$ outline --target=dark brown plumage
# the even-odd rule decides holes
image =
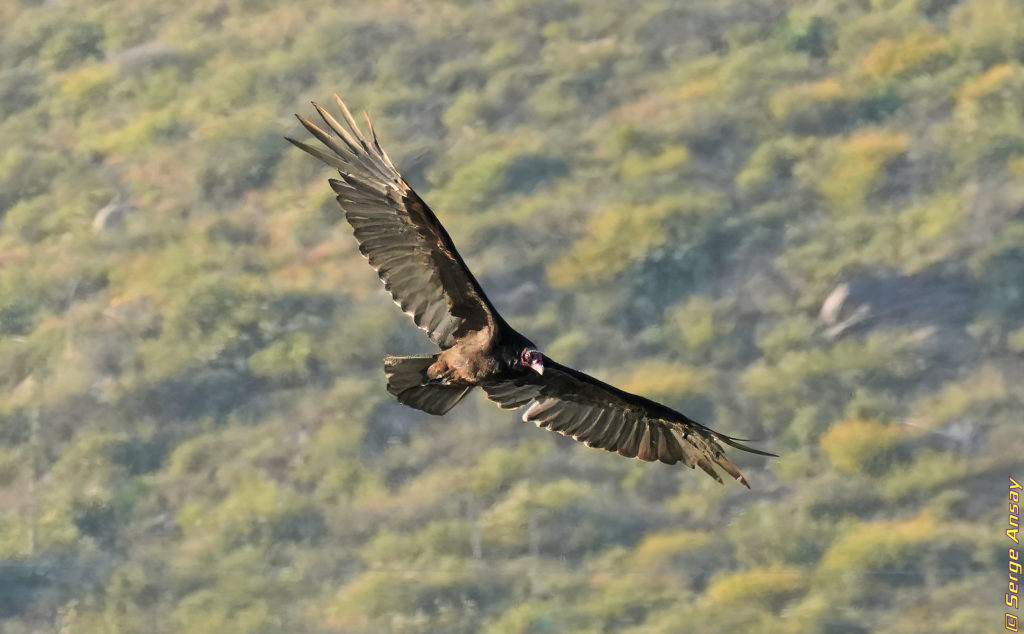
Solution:
[[[369,137],[364,136],[341,99],[335,96],[346,125],[314,103],[329,132],[300,116],[303,125],[327,150],[288,138],[291,143],[338,170],[341,178],[329,181],[363,253],[397,303],[441,350],[431,357],[386,357],[387,390],[403,403],[435,415],[445,414],[477,385],[501,408],[513,409],[528,405],[522,419],[623,456],[700,468],[720,482],[715,465],[749,487],[739,470],[727,459],[720,443],[760,455],[775,455],[742,445],[738,439],[722,435],[659,403],[626,392],[552,360],[538,352],[533,343],[509,326],[493,307],[435,215],[403,179],[379,143],[368,116]]]

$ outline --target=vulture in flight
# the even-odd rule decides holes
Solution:
[[[362,252],[396,302],[441,350],[433,356],[385,357],[387,391],[403,404],[438,416],[447,412],[477,386],[483,389],[487,397],[505,410],[528,406],[521,418],[589,445],[643,460],[699,467],[721,483],[715,465],[749,488],[748,482],[726,455],[720,443],[755,454],[774,456],[741,444],[742,440],[721,434],[660,403],[624,391],[546,357],[531,341],[511,327],[494,307],[456,249],[447,231],[422,199],[406,183],[378,141],[367,115],[368,134],[363,133],[340,98],[335,95],[344,123],[314,102],[326,130],[297,114],[299,121],[324,147],[312,145],[288,138],[291,143],[339,171],[340,178],[328,180]]]

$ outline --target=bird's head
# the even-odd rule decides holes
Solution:
[[[520,365],[525,368],[529,368],[540,375],[543,375],[544,369],[543,356],[536,348],[524,348],[520,355]]]

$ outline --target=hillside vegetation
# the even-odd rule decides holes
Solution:
[[[0,533],[0,632],[532,632],[979,633],[999,630],[1005,578],[1006,474],[1024,475],[1020,433],[1024,408],[1024,5],[1017,0],[653,0],[641,3],[549,0],[327,2],[310,0],[61,1],[0,3]],[[548,354],[780,454],[779,460],[730,452],[754,487],[720,486],[697,471],[619,458],[525,424],[477,396],[439,419],[397,405],[384,391],[382,356],[427,352],[427,341],[392,304],[358,251],[327,185],[329,171],[282,140],[304,133],[291,116],[339,92],[354,110],[368,109],[389,155],[439,215],[500,311]]]

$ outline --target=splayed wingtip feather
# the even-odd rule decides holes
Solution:
[[[311,102],[324,121],[345,143],[354,154],[359,154],[359,149],[350,135],[338,121],[324,108],[315,102]]]
[[[771,457],[778,457],[778,455],[773,453],[753,448],[742,444],[738,441],[749,439],[740,439],[717,433],[713,433],[712,437],[730,446],[743,451],[759,455]]]
[[[338,157],[330,154],[307,144],[289,137],[284,138],[298,148],[340,171],[344,170],[348,167],[346,163]]]
[[[346,121],[364,149],[368,152],[369,150],[365,139],[359,127],[356,123],[349,110],[343,101],[337,93],[335,93],[334,97]]]

